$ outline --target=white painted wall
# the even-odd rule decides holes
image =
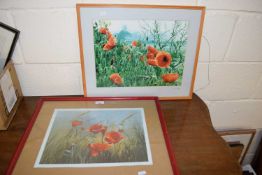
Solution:
[[[254,128],[260,130],[262,127],[262,0],[256,0],[140,0],[39,0],[0,0],[0,21],[19,29],[21,33],[13,58],[23,92],[25,96],[54,95],[76,95],[83,94],[79,58],[79,50],[75,4],[80,2],[85,3],[123,3],[175,5],[203,5],[207,7],[198,68],[195,87],[195,91],[200,97],[206,101],[210,110],[212,121],[215,128]],[[262,134],[257,134],[256,138],[246,158],[245,163],[249,162],[253,156],[258,140]]]

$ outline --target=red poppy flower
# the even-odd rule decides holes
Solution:
[[[103,47],[103,50],[107,51],[112,49],[112,47],[106,43]]]
[[[107,37],[108,39],[112,37],[113,37],[112,33],[109,31],[107,31]]]
[[[149,52],[147,54],[147,59],[155,59],[155,55],[153,53]]]
[[[108,33],[108,29],[104,27],[101,27],[99,30],[99,32],[103,34],[107,34]]]
[[[148,58],[147,63],[152,66],[157,66],[157,61],[154,59],[149,59]]]
[[[135,47],[137,46],[137,41],[132,41],[131,45]]]
[[[123,82],[122,78],[121,77],[118,73],[115,73],[111,74],[109,78],[113,83],[117,85],[121,85]]]
[[[93,124],[95,125],[91,125],[88,129],[88,131],[95,133],[99,133],[100,132],[104,133],[106,131],[107,127],[101,124]]]
[[[111,146],[110,144],[102,143],[95,143],[93,144],[89,144],[90,152],[90,156],[95,157],[96,157],[102,152],[108,150]]]
[[[110,50],[116,46],[116,38],[113,36],[111,36],[108,40],[106,44],[104,45],[103,50],[107,51]]]
[[[158,50],[152,46],[149,45],[147,48],[148,52],[150,53],[157,54]]]
[[[175,82],[179,77],[179,74],[175,73],[169,73],[171,74],[166,74],[162,75],[162,78],[164,82],[169,83]]]
[[[76,127],[77,126],[82,125],[82,121],[75,120],[71,122],[72,127]]]
[[[114,36],[110,36],[112,37],[109,37],[107,44],[113,47],[116,45],[116,38]]]
[[[164,51],[161,51],[157,53],[156,58],[158,66],[162,68],[166,68],[170,66],[172,59],[171,55],[168,53]]]
[[[105,141],[110,144],[114,144],[119,142],[120,141],[124,138],[122,134],[120,132],[112,131],[105,134]]]

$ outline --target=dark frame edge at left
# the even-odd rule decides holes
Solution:
[[[11,58],[13,54],[15,47],[16,44],[19,36],[20,35],[20,31],[12,27],[1,22],[0,23],[0,27],[1,27],[15,34],[15,35],[12,42],[10,49],[8,53],[7,58],[3,58],[6,59],[4,66],[5,67]]]

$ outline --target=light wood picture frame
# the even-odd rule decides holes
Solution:
[[[79,40],[84,96],[158,96],[161,100],[184,99],[191,99],[192,96],[197,65],[205,11],[205,7],[195,6],[172,6],[150,5],[136,5],[90,4],[77,4],[76,9],[77,9]]]
[[[7,130],[23,98],[23,96],[20,84],[15,70],[14,63],[10,60],[2,72],[0,70],[0,130]],[[2,88],[4,87],[5,89]]]

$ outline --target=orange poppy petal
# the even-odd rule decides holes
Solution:
[[[106,131],[107,127],[101,124],[93,124],[95,125],[91,125],[88,129],[89,132],[98,133],[102,132],[103,133]]]
[[[103,47],[103,50],[107,51],[112,49],[112,47],[107,44],[106,43]]]
[[[157,66],[157,61],[154,59],[149,59],[148,58],[147,63],[152,66]]]
[[[109,78],[113,83],[117,85],[121,85],[123,82],[122,78],[121,77],[118,73],[115,73],[111,74]]]
[[[157,64],[158,66],[162,68],[166,68],[170,66],[172,59],[171,55],[167,52],[163,51],[159,51],[161,52],[158,52],[156,56]]]
[[[99,30],[99,32],[103,34],[107,34],[108,33],[108,29],[104,27],[101,27]]]
[[[149,45],[147,48],[148,52],[155,54],[157,54],[158,50],[152,46]]]
[[[108,39],[112,37],[113,36],[111,32],[109,31],[107,31],[107,37]]]
[[[113,47],[116,45],[116,38],[113,36],[111,36],[108,40],[107,44]]]
[[[78,126],[82,124],[82,121],[75,120],[71,122],[72,127],[74,127]]]
[[[137,46],[137,41],[132,41],[131,45],[135,47]]]
[[[147,52],[147,59],[155,59],[155,55],[154,54],[149,52],[148,54]]]
[[[171,74],[166,74],[162,75],[162,78],[164,82],[169,83],[175,82],[179,77],[179,74],[177,73],[169,73]]]
[[[110,144],[114,144],[117,143],[124,138],[120,132],[113,131],[111,132],[106,133],[105,137],[105,141]]]
[[[110,144],[102,143],[95,143],[93,144],[89,144],[89,147],[91,151],[90,150],[90,154],[92,157],[96,157],[102,152],[108,150],[111,146]]]
[[[99,152],[95,150],[91,150],[90,155],[93,157],[97,157],[99,154]]]

